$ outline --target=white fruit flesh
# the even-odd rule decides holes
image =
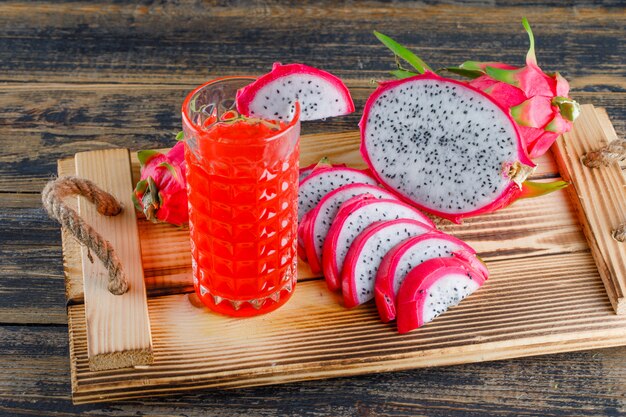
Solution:
[[[468,275],[456,273],[445,275],[438,279],[431,287],[427,289],[427,294],[422,311],[424,324],[429,322],[446,311],[451,307],[457,305],[465,298],[478,289],[480,285]]]
[[[411,200],[428,209],[444,213],[468,212],[482,208],[497,199],[510,184],[510,179],[502,172],[518,160],[518,138],[514,125],[499,107],[480,93],[452,82],[438,79],[421,79],[392,87],[384,91],[370,106],[363,140],[373,169],[385,183]]]
[[[432,258],[447,257],[452,256],[453,252],[466,249],[460,245],[445,239],[437,238],[430,238],[422,241],[411,246],[401,257],[398,261],[397,266],[394,272],[393,283],[394,294],[397,294],[404,279],[411,270],[425,261]]]
[[[314,120],[341,115],[348,113],[350,104],[346,102],[345,97],[333,83],[321,77],[309,74],[291,74],[278,78],[259,89],[254,98],[249,104],[249,110],[250,116],[271,119],[284,120],[284,115],[289,114],[288,120],[292,119],[295,109],[295,101],[299,101],[301,106],[301,113],[300,120]]]
[[[381,262],[386,253],[393,247],[409,237],[419,236],[432,230],[427,226],[423,226],[413,223],[406,223],[383,228],[371,235],[364,245],[362,250],[358,256],[354,270],[354,278],[356,282],[357,296],[360,305],[372,299],[376,276]]]

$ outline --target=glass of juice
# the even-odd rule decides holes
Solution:
[[[224,77],[209,82],[192,91],[184,101],[182,109],[189,208],[194,288],[201,301],[213,311],[232,316],[252,316],[275,310],[289,299],[295,287],[297,276],[297,258],[296,254],[299,146],[300,123],[298,109],[292,121],[273,121],[242,117],[237,112],[235,102],[236,91],[255,80],[248,77]]]

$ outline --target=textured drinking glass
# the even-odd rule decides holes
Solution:
[[[287,301],[295,287],[297,275],[296,243],[299,142],[300,125],[297,114],[294,121],[264,135],[245,134],[243,138],[234,138],[231,129],[237,116],[235,102],[236,90],[255,80],[247,77],[225,77],[204,84],[189,94],[183,104],[182,110],[186,160],[193,273],[195,291],[205,305],[214,311],[233,316],[250,316],[272,311]]]

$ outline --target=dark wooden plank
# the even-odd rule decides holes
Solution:
[[[539,43],[539,60],[547,68],[560,68],[570,77],[595,74],[624,76],[621,58],[626,54],[624,41],[625,14],[584,3],[576,8],[569,1],[558,7],[499,7],[495,6],[469,7],[465,5],[400,2],[385,4],[371,2],[340,4],[310,2],[294,2],[289,6],[275,3],[227,4],[219,1],[210,6],[188,4],[160,3],[142,5],[94,3],[48,3],[35,8],[25,1],[0,5],[0,81],[44,81],[82,82],[199,83],[210,74],[259,73],[267,70],[275,60],[303,61],[332,70],[347,78],[364,80],[380,76],[391,64],[390,56],[371,34],[373,28],[386,32],[419,49],[421,53],[433,66],[458,63],[471,58],[522,62],[528,40],[519,23],[520,16],[526,15],[533,24]]]
[[[63,270],[60,260],[62,255],[60,245],[52,247],[42,246],[6,246],[0,244],[0,261],[2,265],[0,272],[0,289],[2,300],[0,304],[0,323],[48,323],[63,324],[67,323],[65,303],[65,292]]]
[[[0,323],[56,323],[63,324],[67,323],[65,304],[65,292],[60,239],[60,230],[57,224],[48,218],[41,206],[41,200],[38,194],[22,194],[0,193],[0,255],[0,291],[2,298],[0,305]]]
[[[279,415],[305,416],[322,415],[346,416],[363,415],[386,415],[479,416],[491,414],[510,416],[531,415],[554,416],[596,416],[619,415],[625,411],[623,401],[626,364],[623,360],[626,348],[619,348],[486,363],[336,379],[232,391],[206,390],[169,398],[160,398],[104,404],[73,406],[70,400],[68,349],[65,326],[53,327],[23,326],[0,326],[0,356],[4,364],[0,369],[0,415],[15,416],[76,416],[86,413],[96,416],[126,416],[144,412],[151,415],[220,416]]]

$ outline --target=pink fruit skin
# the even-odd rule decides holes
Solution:
[[[424,324],[422,313],[425,300],[428,296],[428,289],[439,279],[448,274],[471,274],[473,278],[481,287],[487,279],[486,268],[479,271],[474,269],[471,265],[461,258],[454,257],[452,258],[437,258],[428,260],[411,270],[404,281],[397,295],[397,325],[399,334],[403,334],[420,327]]]
[[[304,226],[305,221],[306,223],[306,214],[298,225],[297,246],[297,253],[299,258],[304,262],[308,262],[308,259],[304,242],[303,232]]]
[[[490,100],[498,106],[514,127],[518,136],[518,160],[523,164],[532,167],[536,166],[529,158],[523,146],[519,130],[516,124],[509,114],[509,111],[499,103],[484,92],[473,87],[468,87],[467,83],[441,77],[428,71],[424,74],[399,80],[382,82],[380,85],[368,99],[365,105],[363,115],[359,123],[361,135],[361,142],[360,151],[363,158],[378,181],[405,201],[420,209],[449,220],[455,223],[460,224],[465,217],[470,217],[486,213],[492,212],[509,205],[516,200],[522,195],[522,189],[512,181],[497,199],[483,207],[469,212],[451,214],[442,212],[422,206],[393,188],[386,183],[380,175],[376,172],[365,144],[365,133],[367,125],[367,117],[371,107],[378,97],[388,90],[402,84],[416,80],[425,79],[430,79],[439,80],[456,84],[464,88],[469,88],[477,92]]]
[[[303,219],[301,228],[299,228],[299,233],[301,233],[305,255],[309,263],[311,269],[314,274],[318,274],[322,272],[322,260],[316,251],[314,226],[317,219],[323,206],[329,199],[333,198],[336,194],[344,192],[357,188],[372,188],[379,192],[385,192],[382,188],[368,184],[360,183],[355,183],[343,186],[326,194],[313,210],[309,211]],[[392,199],[396,198],[390,191],[387,198]]]
[[[396,315],[396,295],[394,291],[394,278],[399,262],[406,252],[414,245],[429,239],[435,238],[440,239],[449,240],[462,247],[467,254],[475,257],[476,251],[464,242],[458,239],[439,231],[434,231],[423,235],[409,238],[391,249],[383,259],[379,267],[375,283],[374,296],[376,304],[382,322],[388,322],[395,319]]]
[[[344,307],[351,308],[359,305],[355,278],[355,269],[358,258],[369,238],[383,228],[401,224],[412,224],[418,226],[423,226],[426,235],[433,233],[437,235],[441,233],[418,221],[411,219],[400,219],[375,222],[363,230],[356,238],[350,247],[344,262],[344,267],[341,274],[341,283],[344,302]],[[378,265],[372,265],[373,268]]]
[[[520,86],[519,87],[495,80],[486,74],[468,82],[472,86],[485,92],[507,109],[518,105],[527,100],[534,98],[542,98],[547,104],[541,103],[540,107],[534,107],[536,120],[542,120],[536,127],[519,126],[525,148],[530,158],[534,159],[544,154],[560,134],[567,132],[572,129],[572,123],[562,118],[558,106],[551,105],[551,101],[555,96],[568,97],[569,91],[569,83],[559,75],[554,77],[548,76],[535,64],[528,62],[526,66],[517,76]],[[557,118],[558,130],[554,132],[545,130],[546,125],[555,118]],[[514,69],[518,70],[521,68],[510,67],[504,69]]]
[[[186,163],[184,157],[184,142],[180,141],[175,144],[166,155],[172,165],[176,166],[180,166],[184,174],[186,174]]]
[[[303,246],[302,246],[299,241],[297,247],[297,252],[298,256],[302,261],[307,262],[306,253],[306,252]]]
[[[327,285],[331,291],[335,291],[341,288],[341,271],[338,270],[336,256],[339,234],[343,227],[346,220],[351,213],[366,205],[370,204],[372,201],[399,204],[409,207],[411,206],[393,199],[377,199],[370,194],[364,194],[352,198],[343,203],[331,226],[324,244],[322,259],[322,268]],[[424,224],[433,228],[436,228],[432,221],[422,214],[424,218]]]
[[[506,107],[517,106],[526,100],[526,95],[518,88],[509,84],[504,83],[497,81],[486,75],[484,75],[468,82],[473,87],[486,92],[488,91],[490,96]]]
[[[260,77],[254,82],[243,88],[237,91],[236,98],[237,109],[240,114],[249,115],[249,104],[254,98],[259,90],[269,83],[281,77],[294,74],[308,74],[321,77],[336,87],[343,97],[348,106],[346,114],[354,112],[354,104],[348,89],[342,81],[337,77],[325,71],[302,64],[296,63],[283,65],[279,62],[273,63],[272,71]]]
[[[321,265],[317,255],[312,247],[312,240],[311,231],[312,229],[311,222],[312,224],[311,215],[314,210],[310,210],[303,218],[298,228],[298,235],[299,239],[302,239],[302,246],[306,260],[313,274],[320,275],[322,271]]]
[[[312,223],[312,217],[307,223],[306,227],[304,230],[304,245],[311,271],[316,275],[322,275],[323,273],[322,261],[316,252],[314,246],[313,242],[314,240]]]
[[[186,164],[184,160],[184,142],[178,142],[166,155],[158,153],[147,160],[145,164],[141,169],[141,181],[151,176],[157,187],[161,203],[156,213],[156,218],[161,221],[177,225],[188,223],[189,217],[187,203],[186,180]],[[163,163],[169,163],[177,174],[174,176],[169,169],[163,166],[158,166]],[[135,193],[140,204],[142,200],[143,194]]]

